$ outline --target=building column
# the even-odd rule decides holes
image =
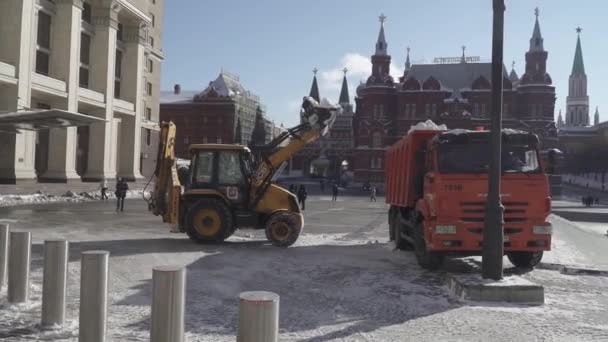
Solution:
[[[53,52],[52,65],[53,73],[59,78],[65,80],[67,87],[67,97],[66,110],[70,112],[78,112],[78,98],[80,47],[82,0],[55,0],[56,12],[53,27]],[[66,128],[55,128],[49,130],[48,160],[46,172],[40,178],[45,181],[64,182],[79,179],[76,168],[77,127],[72,127]]]
[[[124,99],[135,104],[135,116],[123,115],[120,132],[120,142],[118,175],[123,178],[129,180],[135,180],[144,178],[140,172],[141,142],[141,124],[144,108],[143,94],[144,88],[144,69],[145,37],[143,25],[136,24],[129,26],[124,26],[124,31],[125,49],[123,59],[123,74],[122,76],[124,87],[123,95]]]
[[[10,20],[4,20],[0,25],[8,25],[14,29],[3,28],[3,32],[11,31],[16,33],[10,37],[16,40],[12,50],[6,51],[16,53],[13,59],[19,82],[14,86],[7,88],[0,92],[0,103],[4,105],[0,109],[11,112],[23,110],[30,107],[31,99],[31,75],[34,63],[35,21],[35,0],[23,0],[4,4],[2,10],[12,10],[14,14]],[[35,182],[36,177],[35,170],[35,132],[27,131],[22,131],[18,133],[8,133],[0,132],[0,183]]]
[[[105,94],[106,108],[98,115],[106,122],[91,124],[89,132],[89,145],[87,169],[83,179],[87,181],[98,181],[104,178],[111,179],[116,178],[116,170],[114,166],[116,162],[116,153],[117,143],[115,131],[117,127],[113,117],[114,79],[115,60],[118,22],[118,8],[109,3],[102,1],[102,5],[92,7],[93,23],[95,27],[95,34],[92,38],[91,45],[90,89]]]

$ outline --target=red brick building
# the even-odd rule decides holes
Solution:
[[[372,68],[370,77],[357,88],[355,116],[353,122],[355,152],[354,169],[355,182],[383,182],[385,149],[406,134],[412,125],[430,119],[439,124],[446,124],[448,128],[459,128],[474,129],[480,126],[489,127],[491,99],[491,63],[483,63],[474,58],[466,57],[463,50],[462,57],[438,59],[436,64],[410,64],[409,48],[403,76],[396,80],[390,75],[390,57],[384,31],[384,17],[381,17],[381,25],[375,52],[371,58]],[[556,146],[557,134],[554,119],[555,89],[546,68],[548,53],[544,48],[537,15],[526,59],[525,74],[519,79],[514,69],[509,74],[504,70],[503,87],[503,126],[534,132],[540,136],[545,148]]]
[[[237,143],[246,145],[250,140],[255,124],[256,116],[264,118],[264,107],[260,102],[259,97],[246,90],[241,84],[238,76],[222,71],[215,81],[210,82],[208,87],[202,91],[182,91],[180,86],[176,84],[173,92],[162,92],[160,107],[160,121],[172,121],[176,124],[177,132],[175,151],[178,158],[188,158],[188,145],[198,143],[221,143],[230,144]],[[272,129],[266,129],[267,141],[272,135]],[[268,120],[264,120],[268,127]]]

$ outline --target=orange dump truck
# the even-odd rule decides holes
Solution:
[[[434,269],[440,267],[446,255],[481,255],[488,184],[489,152],[490,131],[421,129],[412,131],[386,151],[386,201],[390,206],[388,218],[390,237],[399,249],[413,248],[418,262],[423,268]],[[510,261],[517,267],[527,268],[536,266],[540,261],[544,251],[550,251],[552,227],[548,220],[551,204],[547,177],[540,166],[537,136],[527,132],[505,129],[502,133],[502,157],[501,200],[504,207],[504,250]]]

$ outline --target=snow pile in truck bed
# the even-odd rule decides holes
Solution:
[[[435,124],[432,120],[428,120],[424,122],[420,122],[415,125],[411,126],[408,132],[408,134],[414,131],[419,130],[447,130],[447,126],[445,124],[439,125]]]

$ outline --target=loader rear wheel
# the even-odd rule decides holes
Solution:
[[[288,247],[295,243],[298,238],[302,228],[298,220],[294,215],[287,212],[280,212],[272,215],[267,221],[265,231],[267,239],[275,246],[280,247]]]
[[[543,255],[542,250],[537,252],[507,252],[507,256],[509,260],[515,267],[520,268],[533,268],[539,264],[541,260]]]
[[[444,254],[440,252],[434,252],[427,249],[426,243],[424,237],[423,226],[422,222],[416,224],[414,228],[414,250],[418,264],[422,267],[429,270],[436,270],[440,268],[443,262]]]
[[[199,243],[210,242],[221,242],[228,238],[234,231],[232,214],[227,206],[220,200],[212,198],[206,198],[198,201],[189,209],[186,218],[186,232],[190,239]]]

